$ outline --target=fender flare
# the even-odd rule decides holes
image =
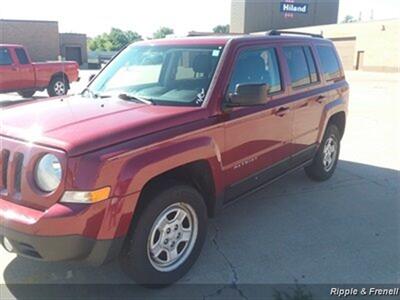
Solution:
[[[164,147],[155,147],[136,156],[126,162],[120,170],[117,181],[118,183],[114,193],[116,196],[120,196],[140,192],[147,183],[152,179],[166,172],[181,166],[201,160],[206,160],[209,164],[215,182],[216,192],[218,187],[222,187],[222,170],[221,153],[218,146],[211,137],[198,137],[196,138],[167,145]]]
[[[322,114],[321,121],[319,128],[320,128],[318,135],[318,143],[321,143],[322,140],[326,130],[326,128],[331,117],[336,114],[342,112],[346,114],[344,115],[347,115],[346,110],[346,104],[342,98],[339,98],[329,103],[325,106]]]

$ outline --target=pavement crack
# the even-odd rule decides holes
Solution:
[[[364,180],[368,182],[372,183],[376,185],[392,192],[396,192],[396,189],[389,186],[388,182],[389,180],[389,178],[385,177],[381,179],[387,184],[382,183],[378,181],[368,177],[364,175],[364,176],[354,172],[347,169],[340,169],[343,171],[361,180]],[[400,174],[396,174],[392,176],[394,177],[398,177],[399,175]]]
[[[248,299],[248,298],[240,288],[238,284],[239,280],[238,274],[236,269],[234,265],[223,251],[219,245],[218,240],[219,229],[218,227],[214,225],[215,230],[215,234],[213,238],[212,237],[212,242],[214,246],[217,251],[223,258],[227,265],[228,265],[232,275],[232,280],[230,284],[229,285],[225,285],[214,292],[210,294],[203,297],[204,300],[212,297],[221,295],[224,290],[228,288],[230,288],[236,291],[242,299]]]

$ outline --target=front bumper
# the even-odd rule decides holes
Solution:
[[[12,246],[14,252],[20,255],[35,259],[47,261],[64,261],[77,260],[84,261],[92,265],[101,265],[118,256],[129,228],[138,195],[134,194],[129,196],[118,198],[113,198],[91,205],[64,204],[58,203],[43,211],[23,206],[13,202],[0,199],[0,243],[4,244],[4,237],[8,240]]]
[[[0,239],[4,247],[9,251],[4,245],[4,238],[7,238],[12,247],[12,252],[22,256],[37,260],[50,261],[64,261],[79,260],[84,261],[92,265],[101,265],[117,257],[123,245],[124,238],[118,238],[111,240],[96,240],[81,236],[76,235],[72,236],[45,237],[26,234],[10,229],[0,225]]]

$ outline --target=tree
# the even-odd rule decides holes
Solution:
[[[142,39],[142,38],[138,33],[130,31],[124,31],[120,29],[116,28],[112,28],[110,33],[104,33],[93,38],[88,41],[89,49],[93,51],[118,51],[126,45]]]
[[[217,25],[217,26],[213,28],[213,32],[216,33],[226,34],[230,32],[230,25]]]
[[[156,39],[161,39],[166,37],[167,35],[175,33],[174,32],[174,30],[170,28],[166,27],[161,27],[160,29],[155,32],[154,31],[153,38]]]
[[[342,23],[352,23],[357,21],[354,17],[350,15],[346,15],[343,20]]]

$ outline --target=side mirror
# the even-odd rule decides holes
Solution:
[[[226,103],[228,107],[247,106],[252,106],[264,104],[268,102],[268,92],[269,88],[268,84],[262,84],[239,84],[236,86],[235,93],[229,95],[230,102]]]
[[[89,77],[89,80],[87,81],[91,82],[94,78],[96,75],[95,74],[91,74]]]

